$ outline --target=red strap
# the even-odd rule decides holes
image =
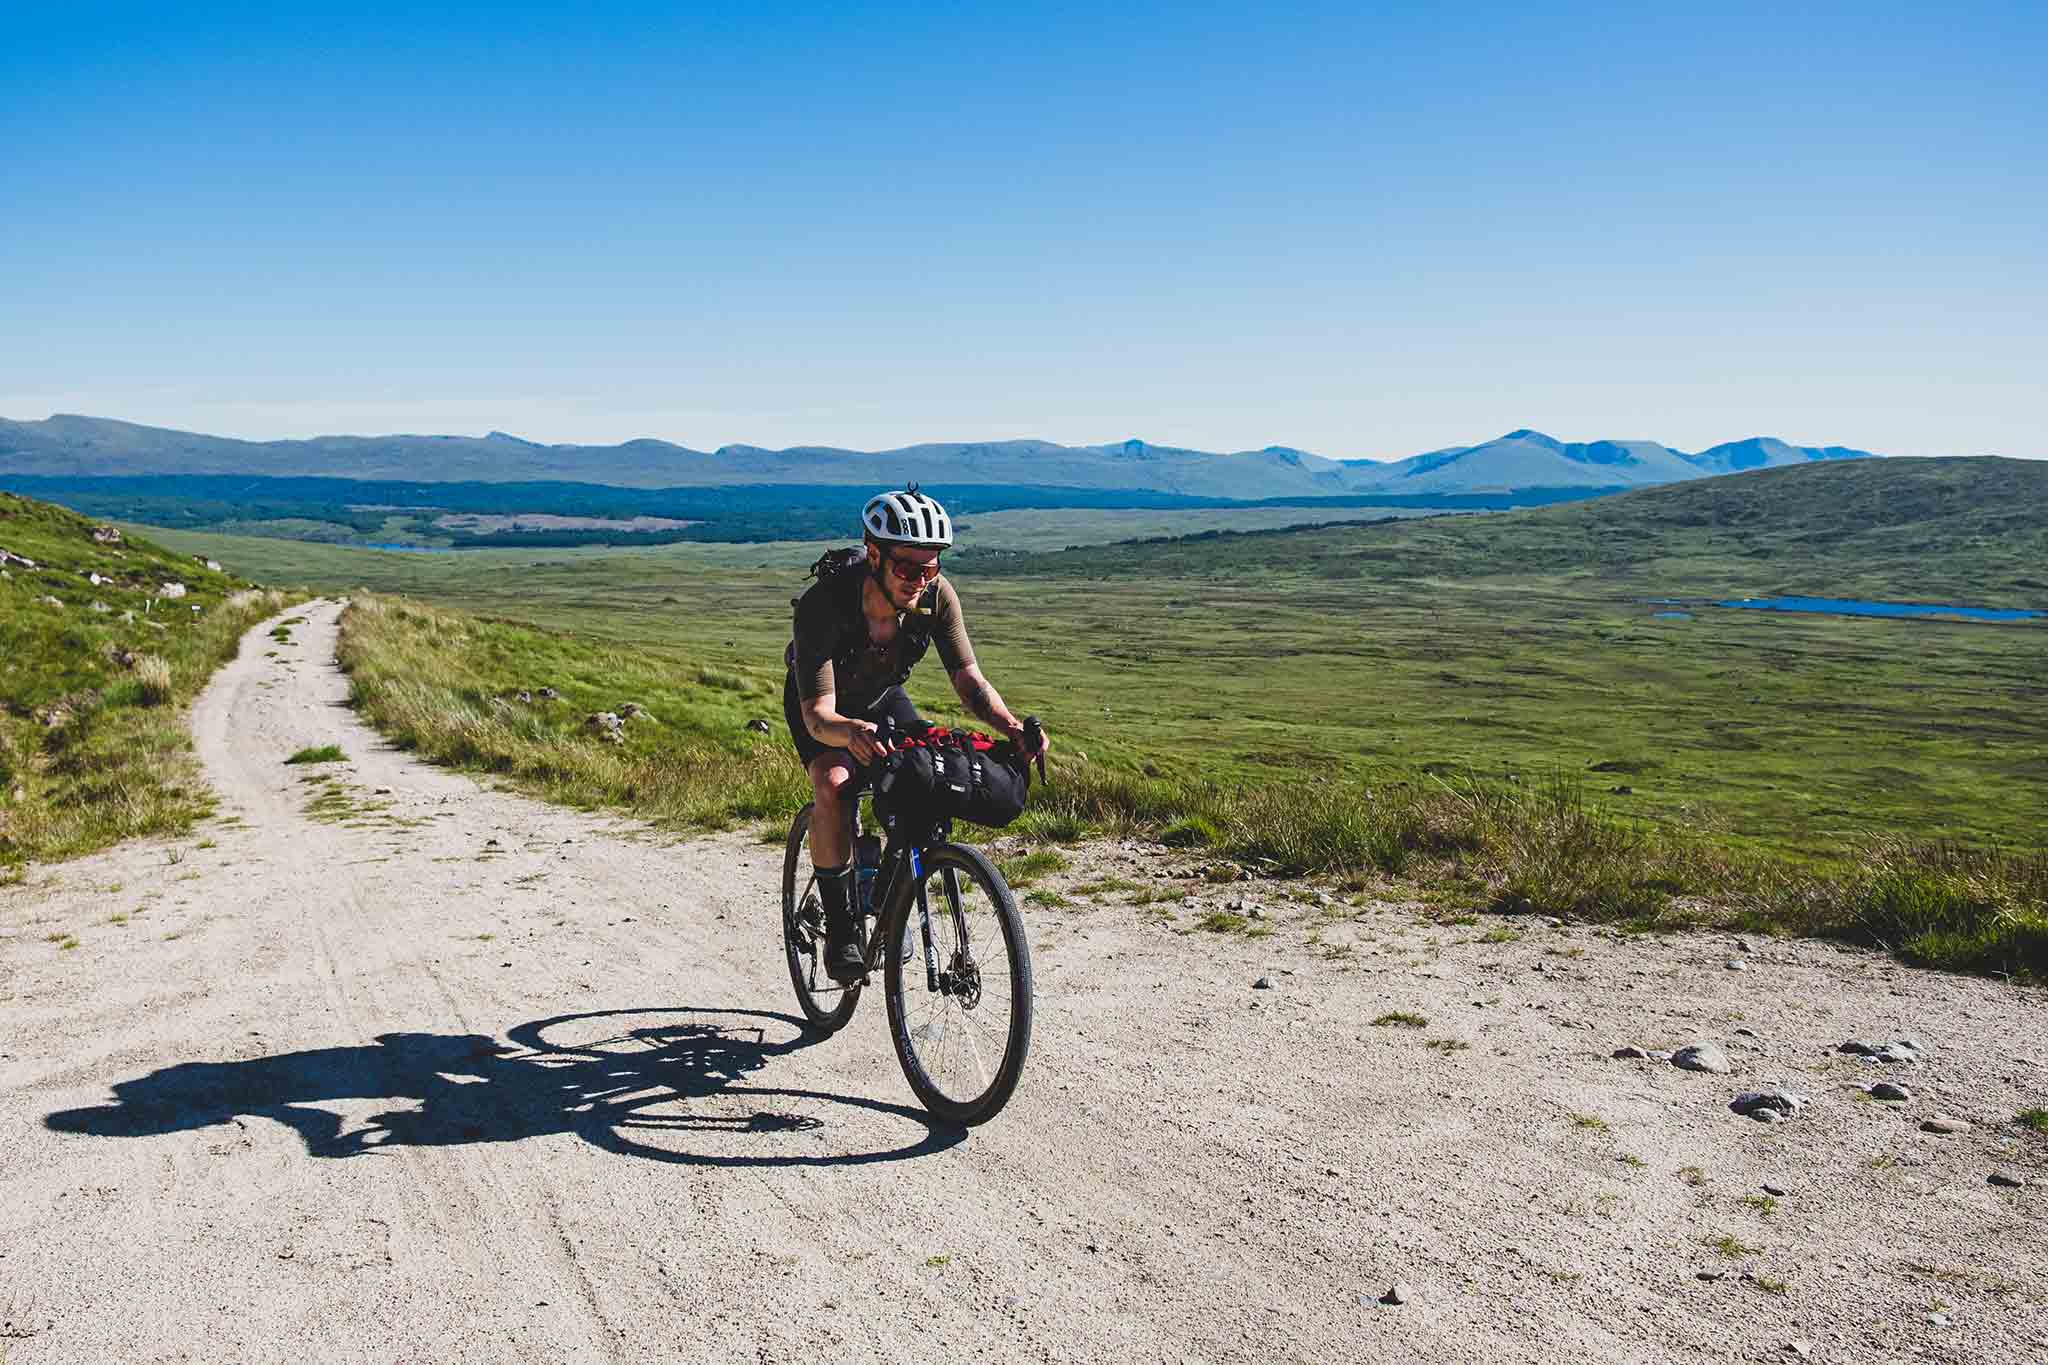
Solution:
[[[944,726],[933,726],[922,735],[907,737],[897,743],[898,749],[948,747],[986,753],[996,747],[996,742],[987,735],[972,731],[954,731]]]

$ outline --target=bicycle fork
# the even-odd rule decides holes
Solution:
[[[945,913],[952,914],[957,941],[955,962],[942,972],[938,959],[928,893],[923,877],[924,872],[920,850],[914,846],[905,851],[904,862],[897,869],[909,875],[922,946],[927,990],[934,995],[953,995],[964,985],[954,979],[953,967],[971,960],[966,934],[965,918],[961,915],[956,875],[951,868],[943,869],[944,884],[948,902]],[[882,952],[894,952],[895,947],[883,947]]]
[[[914,846],[910,851],[910,863],[919,917],[927,979],[927,991],[936,994],[940,991],[939,975],[926,886],[923,881],[921,859],[918,851]]]

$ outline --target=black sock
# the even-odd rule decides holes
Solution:
[[[850,867],[844,866],[815,869],[824,909],[828,918],[843,917],[849,913]]]

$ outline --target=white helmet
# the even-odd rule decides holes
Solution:
[[[886,492],[871,498],[865,505],[862,518],[866,534],[879,543],[943,549],[953,545],[953,524],[944,507],[913,484],[907,490]]]

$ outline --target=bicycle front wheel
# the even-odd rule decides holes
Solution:
[[[1010,1099],[1024,1066],[1031,1036],[1033,991],[1029,948],[1012,892],[992,864],[975,848],[943,843],[922,853],[922,875],[909,896],[892,948],[884,954],[885,995],[893,1042],[911,1088],[928,1111],[944,1121],[971,1126],[992,1118]]]
[[[822,901],[809,851],[808,836],[815,806],[806,803],[794,819],[786,845],[782,884],[782,915],[785,956],[797,999],[809,1023],[827,1033],[835,1032],[850,1019],[858,1003],[860,983],[842,987],[824,971],[823,960],[826,942]]]

